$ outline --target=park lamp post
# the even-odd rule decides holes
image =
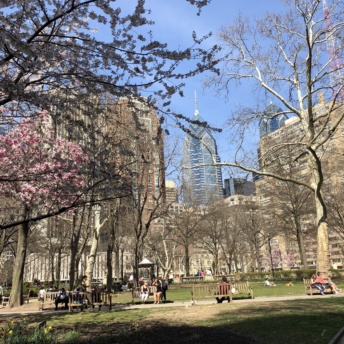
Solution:
[[[271,247],[270,234],[268,234],[268,245],[270,258],[271,268],[272,277],[274,277],[274,269],[273,264],[272,251]]]

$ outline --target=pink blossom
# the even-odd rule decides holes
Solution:
[[[36,120],[24,119],[19,126],[5,136],[0,136],[0,194],[13,198],[31,208],[42,207],[53,207],[71,206],[76,199],[82,194],[85,184],[82,173],[85,169],[85,165],[88,160],[81,147],[60,137],[54,138],[54,132],[50,126],[48,114],[44,111]]]

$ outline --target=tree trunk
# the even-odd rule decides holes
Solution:
[[[303,235],[302,230],[298,216],[296,216],[295,220],[294,218],[295,224],[296,234],[299,251],[301,262],[301,266],[302,264],[303,268],[307,268],[308,267],[306,253],[304,245]]]
[[[50,261],[51,265],[50,263],[51,279],[51,280],[54,285],[55,279],[55,273],[54,275],[55,270],[54,259],[54,255],[52,255],[51,258],[51,263]]]
[[[214,268],[215,274],[218,274],[219,266],[219,259],[218,250],[216,250],[214,256],[213,254],[214,260]]]
[[[315,152],[310,149],[309,158],[309,163],[310,169],[312,173],[312,180],[311,180],[314,191],[315,206],[316,212],[317,234],[317,261],[316,268],[317,272],[321,272],[326,279],[329,275],[330,265],[330,259],[328,233],[327,215],[327,211],[326,206],[323,199],[322,192],[323,178],[321,162]]]
[[[9,304],[10,308],[22,306],[23,302],[23,283],[24,269],[26,257],[26,252],[28,239],[29,229],[29,223],[25,223],[19,227],[18,232],[18,240],[15,260],[13,273],[12,284],[11,296]]]
[[[121,261],[121,280],[123,284],[124,278],[124,249],[122,249],[124,248],[120,249]]]
[[[86,268],[85,274],[90,282],[93,278],[93,273],[97,252],[99,239],[99,235],[101,227],[100,220],[100,206],[96,206],[94,211],[95,213],[95,222],[94,226],[92,242]],[[89,284],[89,289],[91,288]]]
[[[139,243],[136,241],[135,247],[134,264],[133,263],[134,267],[133,275],[134,279],[134,287],[137,287],[138,285],[138,268],[139,258],[140,260],[139,253],[140,255]]]
[[[113,273],[112,264],[112,260],[113,244],[108,244],[107,249],[107,260],[106,258],[107,276],[106,281],[107,291],[110,292],[112,288],[112,281]]]
[[[185,258],[185,270],[186,276],[190,276],[190,263],[189,250],[189,246],[187,245],[186,244],[184,248]]]
[[[256,240],[254,246],[255,258],[255,262],[257,265],[258,272],[261,272],[261,267],[260,254],[260,250],[259,245],[257,241]]]
[[[120,267],[120,261],[121,255],[119,245],[116,245],[115,248],[115,262],[114,267],[115,265],[115,271],[114,271],[116,278],[117,281],[119,281],[121,276]]]
[[[328,226],[324,216],[320,215],[324,213],[323,207],[318,204],[316,205],[317,211],[317,220],[318,224],[317,239],[317,261],[316,268],[317,272],[321,272],[324,278],[328,277],[330,268],[330,259],[328,233]]]
[[[61,282],[61,270],[62,254],[62,249],[60,246],[58,249],[58,253],[56,265],[56,277],[57,281]]]

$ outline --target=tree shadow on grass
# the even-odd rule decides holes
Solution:
[[[209,327],[184,325],[176,326],[170,326],[164,323],[152,323],[142,324],[132,324],[114,323],[110,326],[114,329],[112,334],[108,333],[100,337],[96,332],[90,333],[81,340],[78,344],[97,344],[114,343],[129,344],[156,343],[173,344],[177,343],[199,344],[208,344],[212,343],[221,344],[259,344],[260,342],[244,335],[241,335],[232,331],[227,328],[219,327]]]
[[[53,330],[56,334],[71,331],[77,331],[80,335],[80,340],[71,342],[75,344],[92,344],[115,343],[127,344],[144,343],[198,343],[263,344],[283,344],[287,343],[310,344],[327,344],[344,325],[344,298],[324,299],[319,299],[291,301],[237,304],[230,304],[226,307],[209,306],[195,306],[192,310],[193,318],[189,318],[187,312],[183,309],[160,309],[149,315],[153,310],[146,309],[130,311],[106,312],[74,313],[70,315],[60,312],[42,313],[28,316],[28,322],[35,326],[45,319],[49,325],[53,323]],[[10,317],[16,321],[22,319],[24,315]],[[0,323],[7,319],[0,318]],[[62,344],[63,340],[58,341]]]

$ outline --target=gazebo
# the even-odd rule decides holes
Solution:
[[[138,264],[138,268],[141,269],[152,269],[154,267],[155,263],[152,262],[146,258],[145,258]]]

